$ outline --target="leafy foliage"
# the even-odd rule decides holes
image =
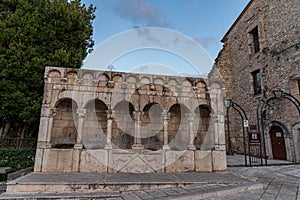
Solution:
[[[73,67],[77,68],[81,67],[83,60],[92,49],[94,44],[92,37],[93,30],[92,26],[92,22],[95,17],[95,8],[91,4],[88,8],[78,0],[69,1],[67,0],[1,0],[0,5],[0,120],[22,124],[23,123],[37,123],[39,119],[40,108],[43,92],[43,75],[45,66]]]
[[[3,148],[5,149],[0,149],[0,167],[11,167],[12,169],[12,171],[17,171],[34,165],[34,163],[35,149],[23,149],[7,148]]]

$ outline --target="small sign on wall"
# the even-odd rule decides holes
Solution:
[[[249,127],[249,123],[248,120],[244,120],[243,123],[244,127]]]
[[[282,137],[282,133],[280,132],[276,132],[276,137]]]
[[[249,144],[252,145],[260,145],[261,141],[261,134],[258,132],[250,132],[248,133],[249,139]]]

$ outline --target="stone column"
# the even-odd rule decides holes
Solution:
[[[47,135],[46,146],[49,148],[51,148],[51,139],[52,131],[54,123],[54,119],[53,119],[57,113],[57,109],[56,108],[52,108],[50,109],[49,118],[48,126]]]
[[[77,133],[77,138],[76,143],[74,147],[74,148],[78,149],[82,149],[83,148],[82,139],[82,135],[83,129],[84,119],[86,115],[86,109],[77,109],[78,118]]]
[[[214,148],[212,151],[212,170],[215,171],[222,171],[226,170],[227,165],[226,162],[226,154],[225,135],[224,122],[225,124],[224,115],[225,117],[224,98],[224,90],[225,89],[221,88],[220,84],[214,83],[213,83],[209,89],[211,103],[211,107],[215,114],[211,114],[211,121],[213,126],[214,138]]]
[[[169,144],[168,137],[168,122],[170,118],[170,113],[165,111],[163,112],[162,112],[163,128],[163,137],[164,141],[163,142],[163,147],[161,147],[165,150],[169,150],[170,148],[168,142]]]
[[[142,139],[141,132],[141,118],[143,114],[143,112],[139,111],[134,111],[134,115],[135,123],[135,132],[134,143],[132,147],[132,149],[144,149],[144,147],[141,143],[141,137]]]
[[[107,112],[107,131],[106,142],[105,149],[112,149],[112,141],[111,143],[112,137],[112,127],[113,119],[115,116],[115,111],[113,110],[109,110],[105,111]]]
[[[50,108],[43,105],[41,112],[40,124],[39,129],[37,145],[35,160],[34,168],[34,172],[41,172],[43,171],[42,167],[45,153],[45,149],[49,150],[51,147],[51,138],[53,123],[53,119],[56,114],[56,109],[54,108]]]
[[[188,149],[191,150],[196,150],[195,143],[194,145],[194,140],[195,136],[193,128],[193,121],[196,115],[193,113],[189,113],[191,114],[186,114],[187,120],[188,118],[189,126],[189,144]]]

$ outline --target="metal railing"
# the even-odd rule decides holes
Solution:
[[[35,138],[6,138],[4,139],[0,139],[0,148],[36,148],[37,139]]]

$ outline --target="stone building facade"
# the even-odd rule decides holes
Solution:
[[[192,78],[99,71],[52,67],[46,67],[45,74],[45,90],[43,100],[34,172],[124,172],[160,172],[207,171],[222,171],[226,169],[223,94],[224,89],[221,83],[213,79]]]
[[[217,58],[211,76],[217,71],[220,75],[225,85],[227,98],[241,106],[245,111],[249,119],[249,128],[251,132],[255,131],[262,132],[262,127],[265,134],[266,152],[267,158],[284,159],[300,163],[300,110],[296,110],[299,106],[300,92],[300,5],[298,0],[251,0],[221,41],[225,43]],[[243,136],[240,116],[234,110],[229,109],[230,120],[231,140],[234,151],[239,153],[243,152]],[[275,99],[274,91],[282,91],[286,94]],[[263,119],[264,124],[260,124]]]

